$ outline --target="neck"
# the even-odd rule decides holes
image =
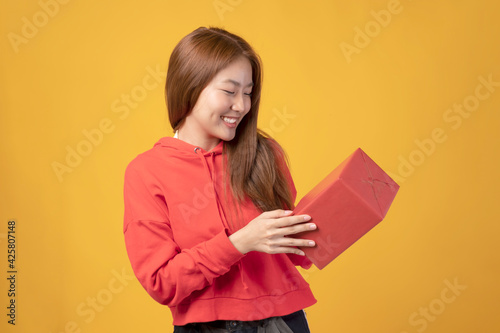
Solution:
[[[220,143],[221,139],[215,138],[206,138],[200,137],[196,135],[191,135],[185,131],[176,130],[175,137],[194,146],[200,147],[201,148],[206,151],[210,151],[214,148]]]

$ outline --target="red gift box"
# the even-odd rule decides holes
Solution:
[[[305,247],[301,248],[309,259],[321,270],[328,264],[370,230],[384,218],[395,197],[399,187],[364,151],[359,148],[301,199],[294,209],[294,215],[307,214],[311,216],[312,220],[317,226],[316,230],[302,233],[289,237],[315,240],[316,246],[312,248]]]

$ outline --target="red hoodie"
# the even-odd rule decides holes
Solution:
[[[256,320],[288,314],[312,305],[316,302],[308,284],[296,269],[295,264],[308,269],[312,264],[306,257],[290,254],[270,254],[253,251],[243,255],[229,241],[227,237],[262,213],[248,198],[240,208],[240,216],[236,216],[233,199],[228,183],[224,189],[222,178],[226,175],[222,167],[222,152],[224,140],[209,152],[176,138],[164,137],[157,142],[153,148],[137,156],[128,166],[125,173],[124,196],[124,234],[127,251],[134,273],[147,292],[158,302],[170,306],[174,325],[217,320]],[[296,191],[289,170],[283,162],[285,172],[295,201]]]

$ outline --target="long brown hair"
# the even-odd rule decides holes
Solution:
[[[262,65],[260,57],[244,39],[223,29],[215,27],[200,27],[181,39],[174,49],[169,61],[165,91],[169,120],[174,131],[180,127],[186,117],[193,108],[200,94],[218,72],[240,56],[245,56],[249,61],[252,67],[253,85],[250,110],[243,118],[237,129],[234,139],[225,143],[223,153],[227,155],[228,167],[231,189],[238,202],[242,202],[246,194],[258,208],[264,211],[282,208],[289,209],[293,208],[292,196],[287,179],[282,171],[288,160],[284,151],[278,143],[268,135],[257,128],[257,124],[261,93],[262,79]]]

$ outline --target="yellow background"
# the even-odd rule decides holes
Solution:
[[[163,84],[153,80],[150,71],[165,72],[171,51],[180,38],[200,26],[221,26],[246,38],[264,59],[264,83],[260,122],[286,149],[300,197],[359,146],[402,186],[385,220],[324,270],[303,271],[319,302],[307,311],[312,332],[498,332],[499,266],[499,162],[500,88],[479,88],[484,98],[459,124],[444,120],[453,104],[472,103],[481,77],[500,83],[500,7],[496,1],[451,0],[315,1],[214,0],[198,1],[67,1],[63,5],[53,0],[31,1],[3,0],[0,5],[1,24],[0,131],[1,162],[0,231],[1,252],[0,306],[1,332],[172,332],[170,311],[152,300],[132,276],[122,237],[122,190],[124,169],[130,160],[153,145],[161,136],[171,136],[163,96]],[[11,218],[17,220],[17,326],[7,325],[7,223]],[[59,178],[53,170],[54,162],[65,164],[67,149],[85,148],[85,132],[101,127],[108,130],[83,158]],[[374,19],[389,8],[395,12],[382,25]],[[133,92],[140,101],[127,107],[121,99]],[[347,57],[341,49],[348,44],[358,49]],[[443,142],[428,143],[437,128]],[[415,142],[427,142],[427,154]],[[448,285],[456,283],[463,289],[453,291]],[[367,29],[371,37],[358,36]]]

